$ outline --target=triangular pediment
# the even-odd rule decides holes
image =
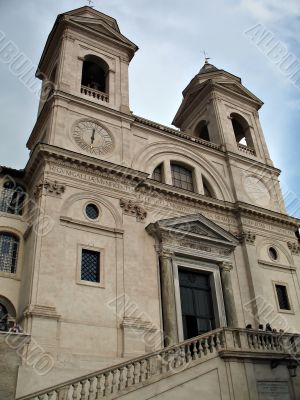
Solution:
[[[95,18],[95,16],[72,16],[71,21],[82,26],[83,28],[87,28],[94,31],[107,38],[111,39],[129,47],[135,52],[138,48],[134,43],[121,34],[117,24],[108,23],[110,22],[104,18]]]
[[[174,238],[179,237],[188,237],[194,240],[217,243],[234,248],[238,243],[238,239],[234,236],[212,221],[201,214],[192,214],[194,215],[172,218],[158,221],[154,224],[150,224],[147,228],[148,232],[157,236],[163,237],[169,234]]]
[[[221,81],[215,83],[215,86],[221,88],[219,89],[224,89],[236,94],[241,95],[261,105],[263,104],[262,101],[251,92],[247,89],[241,84],[234,82],[229,82]]]

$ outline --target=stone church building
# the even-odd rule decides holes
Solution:
[[[279,400],[300,399],[299,337],[300,321],[300,290],[299,285],[300,249],[297,234],[300,221],[287,215],[278,179],[280,171],[272,164],[258,115],[263,102],[242,85],[240,78],[207,62],[184,89],[182,102],[173,120],[171,128],[135,115],[129,107],[128,69],[138,47],[121,34],[116,20],[89,7],[82,7],[58,16],[45,46],[36,75],[43,81],[37,120],[27,144],[31,156],[24,170],[2,167],[0,180],[0,398],[31,400],[92,400],[104,398],[176,400],[186,398],[218,400]]]

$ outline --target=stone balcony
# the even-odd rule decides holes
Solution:
[[[97,90],[86,86],[81,85],[81,94],[82,94],[90,98],[104,102],[109,102],[109,96],[108,94]]]
[[[247,155],[256,156],[255,150],[252,148],[244,145],[240,143],[237,143],[239,151]]]
[[[296,334],[266,332],[242,329],[221,328],[203,335],[193,338],[173,346],[125,362],[67,382],[31,395],[21,397],[17,400],[73,400],[86,399],[93,400],[103,398],[113,399],[159,381],[217,357],[224,358],[230,357],[259,360],[263,359],[265,363],[270,361],[270,368],[272,362],[298,362],[300,347],[300,335]]]

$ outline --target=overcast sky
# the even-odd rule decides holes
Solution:
[[[297,87],[282,69],[261,46],[257,46],[245,32],[260,23],[273,34],[273,41],[284,45],[296,67],[298,62],[300,71],[300,0],[207,0],[94,0],[95,8],[117,19],[122,33],[139,46],[139,50],[131,63],[130,70],[130,92],[131,108],[134,113],[169,126],[181,102],[181,92],[204,63],[202,51],[205,49],[214,65],[241,77],[244,85],[265,103],[260,113],[261,121],[272,158],[276,166],[283,170],[281,181],[285,191],[290,190],[289,203],[294,195],[296,204],[300,195],[299,143],[300,111],[300,79]],[[38,100],[11,72],[8,64],[2,63],[0,50],[0,164],[23,169],[29,156],[25,145],[36,119]],[[88,4],[86,0],[0,0],[0,29],[5,35],[5,40],[12,40],[36,66],[57,14]],[[289,210],[300,218],[300,206],[291,205]]]

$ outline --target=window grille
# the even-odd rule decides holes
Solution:
[[[100,282],[100,254],[101,253],[93,251],[84,249],[82,250],[81,271],[81,280],[86,281],[98,283]]]
[[[0,233],[0,271],[10,273],[16,273],[19,242],[18,238],[11,234],[7,233]]]
[[[4,212],[10,214],[21,215],[26,194],[24,189],[20,186],[14,187],[13,182],[6,182],[0,190],[0,212]]]

